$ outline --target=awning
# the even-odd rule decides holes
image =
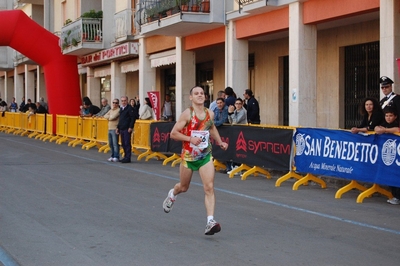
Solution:
[[[172,49],[167,51],[150,55],[149,59],[151,60],[151,66],[152,68],[159,67],[164,65],[168,65],[175,64],[176,62],[176,49]]]
[[[111,74],[111,67],[109,64],[108,66],[102,67],[101,67],[94,69],[94,77],[97,77],[95,78],[110,76]]]
[[[139,60],[137,59],[132,60],[126,61],[121,63],[121,73],[125,73],[138,71],[139,69]]]

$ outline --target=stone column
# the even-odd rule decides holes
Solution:
[[[28,66],[29,65],[25,65],[25,89],[24,87],[25,93],[20,94],[17,90],[16,96],[18,101],[25,95],[26,101],[29,97],[32,101],[32,103],[35,103],[40,99],[36,98],[35,91],[36,84],[35,83],[35,72],[33,71],[29,71]]]
[[[387,76],[391,78],[394,82],[394,89],[396,93],[400,93],[400,85],[397,85],[400,83],[399,70],[397,65],[396,58],[400,58],[400,17],[399,13],[400,7],[400,2],[397,0],[380,0],[380,76]],[[383,97],[383,93],[381,91],[381,98]]]
[[[82,95],[82,97],[88,96],[93,104],[99,106],[100,102],[100,94],[101,82],[100,78],[98,78],[94,77],[94,69],[90,67],[87,67],[87,95]]]
[[[156,85],[156,68],[151,68],[151,62],[147,53],[146,48],[146,41],[143,37],[139,41],[139,96],[141,104],[143,103],[143,99],[148,96],[147,95],[148,90],[149,91],[153,91],[157,90]]]
[[[107,100],[111,103],[112,99],[116,98],[120,99],[121,96],[129,96],[127,95],[126,82],[126,76],[125,74],[121,72],[121,68],[119,62],[112,62],[111,65],[111,97]]]
[[[193,88],[196,84],[196,60],[195,53],[184,49],[184,43],[182,37],[177,37],[176,40],[176,88],[175,92],[176,102],[176,119],[178,119],[180,114],[188,107],[192,104],[189,98],[191,88]]]
[[[43,67],[39,66],[37,66],[37,93],[36,97],[38,101],[39,101],[42,96],[47,103],[48,101],[47,96],[46,85],[44,77],[44,73],[42,73]]]
[[[315,25],[303,25],[303,3],[296,2],[289,5],[289,77],[289,126],[307,126],[311,127],[316,126],[316,78],[317,38],[317,30]]]
[[[7,102],[8,104],[11,103],[12,97],[15,97],[17,103],[24,95],[27,101],[27,98],[28,100],[26,89],[24,86],[24,73],[19,74],[19,70],[18,67],[14,69],[14,85],[13,89],[8,90],[9,94],[8,95]],[[33,98],[32,101],[34,100]]]
[[[248,40],[240,40],[236,39],[235,28],[235,22],[230,20],[227,29],[225,47],[225,82],[226,86],[232,87],[235,92],[238,96],[248,87]]]

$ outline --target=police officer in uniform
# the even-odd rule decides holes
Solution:
[[[400,96],[393,92],[392,89],[393,80],[386,76],[382,76],[380,79],[380,83],[382,91],[385,96],[381,99],[380,104],[382,108],[383,109],[389,106],[394,107],[397,112],[397,115],[400,115]]]

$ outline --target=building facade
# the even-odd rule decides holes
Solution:
[[[76,56],[82,96],[89,96],[95,104],[100,104],[101,97],[111,99],[126,95],[130,98],[144,99],[149,91],[159,91],[162,99],[167,92],[175,102],[176,114],[180,113],[190,104],[188,94],[193,85],[200,85],[215,99],[217,92],[228,86],[232,87],[238,97],[242,97],[244,89],[251,88],[260,104],[262,124],[339,128],[349,128],[355,125],[360,118],[357,112],[359,103],[367,96],[381,98],[379,77],[383,75],[391,77],[395,81],[394,91],[399,80],[396,58],[400,58],[400,0],[223,0],[198,1],[192,0],[28,0],[12,1],[4,0],[0,2],[0,9],[23,9],[30,17],[50,31],[60,36],[60,49],[63,54]],[[46,95],[42,68],[10,48],[1,47],[5,52],[0,54],[0,96],[7,101],[24,96],[35,100]]]

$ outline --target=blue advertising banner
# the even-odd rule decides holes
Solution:
[[[381,135],[375,134],[369,135],[353,134],[349,131],[308,128],[298,128],[294,136],[296,147],[295,163],[297,171],[310,174],[331,176],[385,185],[400,187],[400,137],[393,134],[385,134]]]

